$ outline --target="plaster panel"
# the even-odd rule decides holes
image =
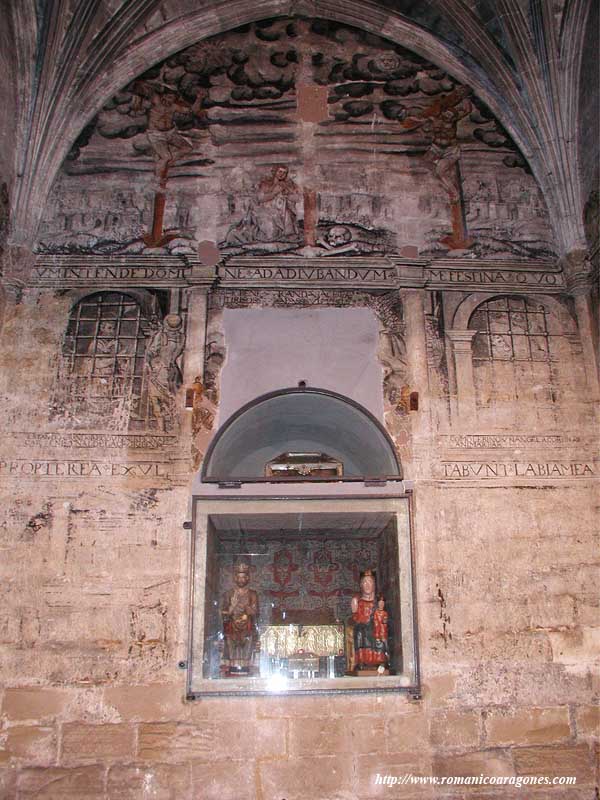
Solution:
[[[378,344],[378,322],[370,309],[224,309],[223,322],[227,355],[221,378],[221,405],[217,427],[247,402],[271,391],[297,386],[304,379],[308,386],[327,389],[344,395],[362,405],[381,421],[383,417],[382,374],[376,355]]]

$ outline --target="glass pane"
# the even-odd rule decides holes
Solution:
[[[489,327],[491,332],[504,333],[509,331],[509,327],[508,314],[500,312],[490,312],[489,317]]]
[[[531,336],[530,339],[532,359],[538,361],[548,359],[547,341],[545,337],[537,336]]]
[[[526,336],[515,335],[512,339],[515,359],[524,360],[529,360],[530,358],[528,337]]]
[[[508,335],[493,334],[491,338],[493,357],[496,360],[506,360],[512,358],[512,354],[511,337]]]

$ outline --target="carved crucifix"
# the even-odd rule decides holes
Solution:
[[[145,244],[150,247],[161,247],[179,235],[177,231],[168,233],[163,232],[166,191],[169,169],[179,160],[191,154],[195,148],[195,142],[189,133],[185,134],[178,130],[176,116],[180,114],[192,114],[196,117],[202,117],[206,112],[202,110],[202,104],[207,94],[207,90],[199,89],[193,104],[180,96],[178,89],[165,82],[163,69],[159,80],[137,81],[134,87],[134,110],[149,101],[147,138],[155,163],[154,173],[157,184],[154,201],[152,230],[142,237]]]
[[[404,118],[401,123],[402,127],[409,130],[421,129],[431,141],[426,152],[426,159],[430,164],[435,175],[444,187],[448,195],[451,209],[452,232],[450,236],[444,237],[441,241],[452,250],[468,248],[474,241],[468,237],[462,190],[462,183],[460,171],[460,148],[457,142],[457,126],[459,121],[471,112],[472,105],[467,96],[472,92],[469,86],[459,86],[451,92],[437,99],[427,107]]]

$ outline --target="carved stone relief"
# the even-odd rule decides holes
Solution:
[[[132,296],[115,292],[102,292],[82,298],[72,309],[60,353],[57,359],[57,376],[50,403],[50,420],[71,428],[123,431],[132,430],[156,430],[163,433],[177,433],[179,423],[173,399],[181,382],[180,364],[184,345],[183,322],[178,314],[169,314],[161,320],[157,303],[153,308],[146,309]]]
[[[472,205],[467,183],[492,177],[500,182],[521,181],[525,193],[535,190],[535,181],[518,168],[526,165],[512,141],[479,98],[436,65],[387,40],[346,25],[318,19],[283,18],[263,21],[205,40],[172,55],[133,80],[113,97],[80,135],[64,165],[42,225],[38,248],[41,252],[150,253],[193,254],[201,240],[219,243],[222,257],[244,253],[284,253],[327,257],[393,253],[407,245],[429,255],[461,254],[465,249],[483,256],[547,254],[552,250],[549,228],[530,235],[539,210],[539,228],[548,216],[542,202],[537,211],[519,200],[516,213],[505,199],[498,209],[487,208],[490,224],[484,221],[484,207]],[[325,91],[324,118],[303,117],[302,87]],[[111,175],[105,186],[99,175]]]
[[[430,305],[429,310],[425,315],[427,356],[430,386],[430,390],[435,397],[448,400],[449,392],[448,372],[444,339],[445,334],[444,330],[443,307],[441,293],[437,292],[429,292]]]

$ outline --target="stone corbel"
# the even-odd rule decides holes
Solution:
[[[457,404],[458,416],[461,421],[472,421],[475,416],[476,407],[475,398],[475,390],[472,353],[472,343],[477,331],[468,329],[450,329],[445,332],[450,343],[455,369]]]

